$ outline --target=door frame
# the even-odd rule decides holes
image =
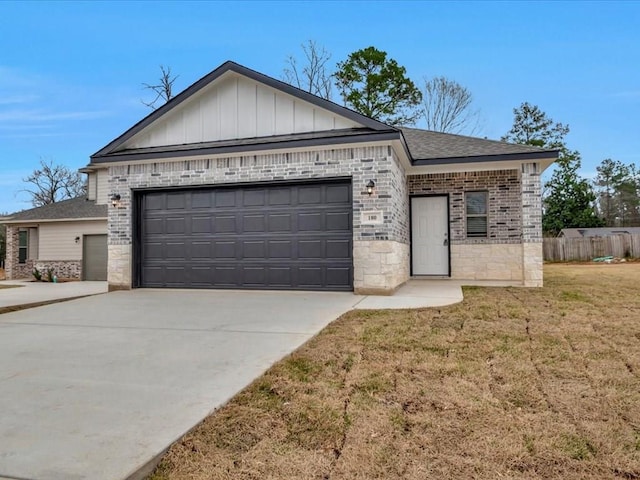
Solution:
[[[414,198],[432,197],[442,197],[446,198],[447,212],[446,220],[447,226],[446,225],[448,241],[447,252],[448,270],[447,277],[451,277],[451,235],[450,228],[451,230],[450,217],[450,193],[430,193],[428,194],[417,194],[409,195],[409,227],[410,249],[410,276],[414,276],[413,267],[413,221],[412,223],[413,201]],[[420,277],[442,277],[442,275],[419,274]]]

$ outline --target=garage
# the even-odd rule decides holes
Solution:
[[[135,286],[158,288],[207,288],[353,291],[352,232],[352,189],[350,180],[325,182],[196,188],[178,190],[140,191],[136,196]]]

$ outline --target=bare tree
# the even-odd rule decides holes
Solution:
[[[310,40],[305,44],[301,45],[305,58],[303,66],[299,65],[297,60],[293,55],[289,55],[286,61],[286,65],[283,71],[283,80],[292,85],[322,98],[330,100],[332,91],[331,74],[327,73],[327,64],[331,57],[331,55],[324,47],[320,47],[315,41]]]
[[[65,166],[54,164],[52,159],[47,160],[40,158],[40,168],[35,169],[32,174],[22,180],[31,186],[23,190],[31,195],[31,202],[34,207],[37,207],[76,197],[81,196],[86,194],[86,184],[82,176],[79,172],[72,170]]]
[[[175,81],[179,76],[172,76],[171,71],[171,67],[165,67],[160,64],[161,74],[158,84],[154,85],[146,83],[142,84],[145,89],[151,90],[155,94],[155,98],[150,102],[146,102],[141,100],[143,104],[155,110],[157,108],[156,104],[159,102],[166,103],[173,98],[172,88]]]
[[[469,90],[458,83],[443,76],[430,78],[424,78],[422,113],[426,123],[426,128],[433,131],[451,133],[460,133],[464,132],[471,135],[477,132],[479,125],[479,111],[472,109],[473,97]]]

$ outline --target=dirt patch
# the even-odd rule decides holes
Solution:
[[[418,310],[354,311],[344,315],[292,355],[284,359],[171,447],[150,479],[390,479],[459,478],[490,479],[639,479],[640,469],[640,265],[551,265],[546,265],[544,289],[491,288],[466,288],[464,302],[450,307]]]

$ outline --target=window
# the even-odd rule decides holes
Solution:
[[[18,239],[18,260],[20,264],[25,264],[28,257],[28,230],[20,230],[18,233],[19,238]]]
[[[487,237],[487,230],[488,192],[484,191],[479,192],[468,192],[465,194],[466,212],[466,233],[467,237]]]

